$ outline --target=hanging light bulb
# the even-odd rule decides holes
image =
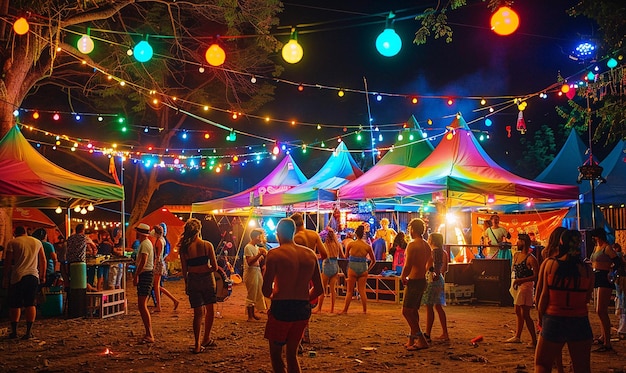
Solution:
[[[225,51],[217,44],[212,44],[207,50],[205,56],[207,62],[212,66],[221,66],[225,61]]]
[[[147,40],[143,40],[136,45],[133,49],[133,55],[137,61],[143,63],[148,61],[152,58],[153,54],[153,49]]]
[[[509,8],[503,6],[498,9],[491,17],[491,28],[495,33],[499,35],[506,36],[511,34],[516,31],[519,26],[519,17],[516,12]]]
[[[83,207],[80,211],[80,214],[85,215],[87,213],[87,209]]]
[[[16,34],[21,35],[22,35],[26,34],[29,30],[29,24],[27,20],[23,17],[19,17],[15,22],[13,26],[13,28]]]
[[[93,41],[90,37],[90,30],[91,29],[87,28],[87,34],[83,35],[79,40],[77,43],[77,48],[80,52],[84,54],[88,54],[92,52],[94,50],[94,46],[95,46]]]
[[[75,205],[74,212],[79,212],[81,211],[81,207],[77,205],[76,207]]]
[[[282,56],[285,61],[291,64],[295,64],[301,60],[303,56],[303,51],[302,47],[298,44],[297,39],[297,32],[295,28],[292,28],[289,42],[282,47]]]
[[[87,211],[94,211],[95,207],[94,207],[93,203],[90,203],[87,208]]]
[[[59,205],[55,210],[55,213],[60,214],[61,214],[63,210],[62,209]]]
[[[401,49],[402,45],[402,40],[395,31],[393,27],[393,18],[395,18],[395,14],[392,12],[390,12],[386,19],[386,23],[384,31],[377,37],[375,45],[376,45],[376,48],[380,54],[386,57],[392,57],[399,53]]]
[[[611,70],[612,69],[616,67],[617,67],[617,62],[614,58],[610,58],[607,62],[607,68],[608,66]]]

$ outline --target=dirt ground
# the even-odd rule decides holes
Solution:
[[[0,337],[0,372],[15,372],[39,371],[44,372],[92,372],[111,371],[156,372],[182,371],[189,372],[271,372],[267,343],[263,336],[265,322],[247,322],[244,309],[245,289],[243,284],[235,285],[232,296],[218,306],[222,318],[216,318],[213,331],[218,347],[197,355],[190,353],[193,344],[192,325],[192,312],[184,294],[182,281],[170,281],[165,285],[182,303],[175,312],[169,298],[164,301],[163,312],[152,315],[156,344],[138,344],[143,331],[136,303],[136,290],[131,287],[128,292],[128,314],[102,319],[66,319],[62,317],[38,318],[34,328],[35,339],[24,341]],[[526,348],[526,344],[504,344],[503,341],[513,335],[515,317],[513,308],[488,305],[450,305],[445,308],[448,318],[451,341],[447,343],[435,343],[428,349],[409,353],[403,348],[408,332],[399,304],[368,302],[368,314],[362,314],[359,301],[353,301],[347,315],[328,314],[330,303],[327,297],[324,313],[313,315],[310,325],[311,344],[304,344],[304,353],[300,358],[302,370],[312,372],[369,372],[390,371],[401,372],[418,371],[439,372],[533,372],[533,350]],[[626,372],[626,341],[613,342],[616,353],[591,353],[593,372]],[[595,314],[590,314],[592,325],[597,335],[599,322]],[[475,346],[470,345],[470,340],[481,334],[485,339]],[[5,332],[9,324],[6,317],[0,321],[0,331]],[[436,322],[432,335],[437,337],[441,330]],[[521,338],[525,343],[531,339],[525,330]],[[335,309],[341,309],[344,299],[340,297]],[[25,323],[21,322],[18,334],[24,334]],[[420,315],[423,325],[425,321],[425,312],[421,310]],[[569,356],[563,359],[569,365]],[[105,354],[107,348],[111,353]]]

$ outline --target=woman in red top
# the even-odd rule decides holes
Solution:
[[[539,313],[542,317],[541,323],[542,329],[535,355],[535,372],[551,372],[553,363],[563,346],[567,343],[574,372],[590,372],[590,355],[593,335],[589,321],[587,306],[592,296],[594,280],[593,274],[590,266],[581,259],[581,236],[579,231],[569,230],[562,233],[558,257],[546,259],[543,264],[540,298],[537,305]]]

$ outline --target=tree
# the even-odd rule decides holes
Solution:
[[[103,101],[111,108],[120,108],[135,125],[149,124],[160,129],[154,146],[165,149],[186,118],[178,112],[185,102],[203,97],[217,105],[226,105],[236,111],[253,110],[272,98],[273,90],[269,84],[253,84],[243,75],[231,71],[253,74],[281,73],[268,57],[280,47],[279,43],[268,31],[278,22],[276,15],[281,9],[280,1],[273,0],[208,1],[196,0],[177,2],[158,0],[98,0],[71,2],[59,0],[1,1],[0,7],[4,19],[0,31],[3,42],[0,51],[2,74],[0,81],[0,135],[4,135],[15,123],[13,111],[20,106],[27,96],[43,85],[56,85],[87,107],[102,107]],[[163,181],[155,168],[139,172],[142,179],[137,190],[130,222],[131,226],[141,218],[153,193]],[[187,79],[189,72],[203,65],[204,53],[210,42],[225,42],[231,47],[225,69],[209,69],[202,80]],[[122,46],[132,46],[148,35],[153,35],[154,49],[168,58],[157,58],[142,65],[134,60]],[[92,29],[92,37],[97,37],[100,53],[95,52],[92,57],[81,54],[74,46],[80,34],[85,33],[88,27]],[[149,87],[163,95],[160,99],[165,105],[151,106],[148,102],[155,98],[142,89],[122,91],[118,83],[122,80],[133,82],[139,87]],[[17,35],[10,25],[20,16],[26,16],[31,30],[24,35]],[[117,78],[110,80],[104,72],[109,72]],[[141,144],[142,138],[137,135],[136,143]],[[90,68],[84,68],[83,59]]]
[[[521,137],[520,141],[523,148],[522,157],[518,160],[517,165],[522,175],[532,179],[537,176],[537,171],[544,170],[554,158],[557,147],[555,143],[555,134],[553,129],[546,125],[542,125],[539,129],[535,131],[531,141],[527,136]]]

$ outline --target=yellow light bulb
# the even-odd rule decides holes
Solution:
[[[302,48],[295,39],[291,39],[287,44],[285,44],[282,50],[282,56],[285,61],[291,64],[295,64],[301,60],[303,56],[303,50]]]

